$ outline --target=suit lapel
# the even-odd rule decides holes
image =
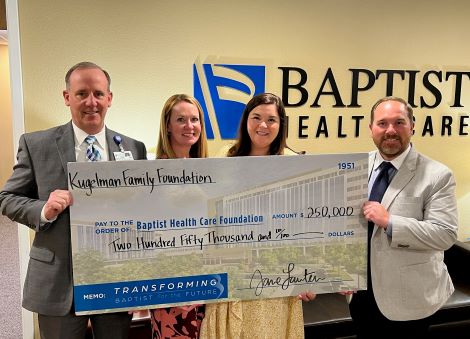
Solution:
[[[116,152],[120,151],[119,147],[118,146],[114,141],[113,139],[114,135],[117,135],[117,133],[105,127],[106,128],[105,133],[108,151],[108,157],[109,161],[115,161],[114,152]]]
[[[399,193],[400,193],[407,184],[411,181],[415,174],[417,158],[417,153],[412,146],[409,153],[405,159],[402,165],[391,181],[382,199],[381,203],[387,211],[391,204]],[[370,172],[375,159],[376,153],[369,158],[369,168]],[[373,237],[377,231],[378,227],[374,225]]]
[[[70,121],[68,124],[61,126],[57,129],[56,143],[61,163],[65,173],[67,173],[67,162],[76,162],[75,147],[75,143],[73,129]]]
[[[65,125],[61,126],[57,129],[56,139],[56,143],[61,163],[65,173],[67,173],[67,162],[76,162],[75,147],[75,142],[72,123],[70,122]],[[115,160],[114,153],[120,150],[117,145],[113,140],[113,136],[117,134],[117,133],[113,131],[106,128],[105,133],[107,145],[108,158],[110,162]]]
[[[402,165],[392,180],[384,195],[381,204],[388,210],[391,204],[396,197],[410,181],[411,181],[415,174],[417,158],[417,154],[412,147],[407,157],[406,157]]]

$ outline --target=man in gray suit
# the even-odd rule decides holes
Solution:
[[[64,125],[41,131],[25,134],[20,138],[16,164],[13,173],[0,194],[0,211],[12,220],[28,226],[36,232],[30,253],[30,260],[23,293],[23,307],[38,314],[41,339],[83,339],[90,318],[95,338],[127,338],[131,319],[127,313],[119,313],[85,316],[75,316],[73,306],[73,281],[71,263],[71,248],[69,206],[73,203],[71,194],[67,189],[67,162],[98,160],[113,160],[123,154],[122,149],[131,152],[134,159],[146,159],[145,144],[119,134],[107,128],[104,123],[106,113],[112,102],[109,74],[98,65],[88,62],[83,62],[71,67],[66,76],[66,88],[63,92],[65,104],[70,107],[72,121]]]
[[[410,142],[414,127],[412,107],[401,98],[387,97],[378,101],[372,108],[370,127],[372,138],[379,151],[371,152],[369,163],[369,201],[364,204],[363,212],[369,223],[369,252],[368,289],[354,294],[350,304],[351,315],[358,333],[358,338],[426,338],[430,322],[429,317],[437,311],[454,291],[453,285],[443,260],[443,251],[451,247],[457,239],[457,213],[455,193],[455,182],[452,172],[442,164],[418,153]]]

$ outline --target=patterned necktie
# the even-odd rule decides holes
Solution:
[[[382,200],[383,196],[389,185],[391,175],[395,169],[393,165],[389,162],[383,161],[380,165],[380,171],[372,187],[369,198],[369,201],[376,201],[380,203]],[[367,272],[368,280],[368,290],[372,291],[371,275],[370,268],[370,246],[372,235],[374,228],[374,224],[371,220],[368,223],[368,268]]]
[[[90,135],[85,138],[85,141],[88,145],[86,152],[87,161],[100,161],[101,159],[101,155],[97,147],[94,146],[94,143],[97,141],[95,136],[91,135]]]

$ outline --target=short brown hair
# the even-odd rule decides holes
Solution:
[[[406,108],[408,118],[409,118],[411,123],[413,123],[413,110],[410,104],[405,100],[399,97],[392,96],[388,96],[381,99],[380,99],[372,106],[370,119],[370,123],[373,123],[374,119],[374,113],[376,109],[381,103],[389,101],[396,101],[401,103],[405,105],[405,110]]]
[[[70,77],[72,73],[76,70],[85,69],[98,69],[102,71],[106,77],[108,82],[108,91],[110,91],[111,79],[109,73],[98,65],[94,63],[85,61],[86,62],[81,62],[76,64],[69,69],[66,74],[65,79],[65,80],[67,91],[70,87]]]

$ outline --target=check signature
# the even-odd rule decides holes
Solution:
[[[305,268],[303,274],[297,275],[292,274],[295,268],[295,263],[289,263],[286,268],[282,270],[283,274],[278,276],[274,276],[264,277],[261,271],[258,269],[255,270],[251,278],[250,285],[250,289],[255,289],[255,295],[257,296],[261,295],[265,287],[274,287],[272,286],[281,287],[284,291],[292,284],[301,284],[316,283],[324,280],[327,278],[317,276],[316,271],[309,271]]]

